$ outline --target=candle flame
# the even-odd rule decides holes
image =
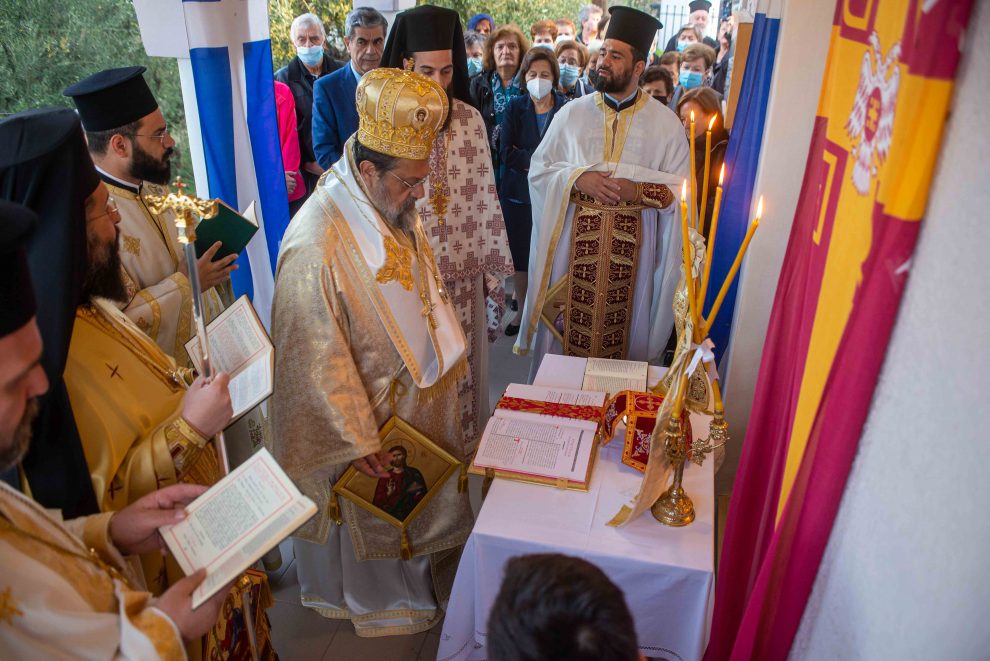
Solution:
[[[682,180],[681,196],[682,200],[687,198],[687,182],[686,178]]]
[[[712,115],[711,119],[708,126],[709,133],[712,129],[716,119],[717,115]]]
[[[693,124],[695,121],[695,114],[693,110],[690,113],[690,120]]]
[[[758,202],[757,210],[755,218],[754,223],[758,225],[763,213],[763,196],[761,195]]]
[[[720,168],[719,181],[719,186],[722,186],[723,184],[725,168],[724,161]]]

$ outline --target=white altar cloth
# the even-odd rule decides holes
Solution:
[[[449,602],[438,651],[438,661],[486,660],[487,617],[502,580],[504,564],[511,558],[523,554],[555,552],[583,558],[597,565],[622,589],[635,621],[641,652],[648,657],[687,661],[701,658],[708,642],[714,587],[714,460],[710,457],[701,468],[689,463],[684,472],[684,487],[696,506],[696,521],[682,529],[663,526],[647,514],[622,529],[606,526],[608,520],[637,494],[642,474],[621,464],[622,430],[613,441],[601,449],[588,493],[498,479],[494,481],[463,552]],[[534,381],[536,385],[581,388],[586,359],[547,354]],[[709,417],[692,414],[692,428],[706,435]],[[659,380],[663,369],[650,367],[650,384]]]

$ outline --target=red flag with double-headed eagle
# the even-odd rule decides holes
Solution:
[[[941,143],[971,0],[839,0],[835,11],[828,59],[802,188],[773,307],[753,407],[731,501],[716,596],[711,640],[706,658],[786,659],[802,616],[846,484],[905,285]]]

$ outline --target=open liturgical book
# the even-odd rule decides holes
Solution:
[[[510,384],[487,424],[469,472],[484,475],[492,471],[493,476],[586,491],[590,483],[605,393],[570,389],[516,384]]]
[[[160,528],[159,532],[182,570],[188,575],[201,568],[206,568],[208,576],[192,595],[192,607],[196,608],[229,583],[234,580],[315,514],[317,510],[315,503],[300,492],[266,449],[262,449],[186,507],[187,518],[177,524]]]
[[[274,347],[249,299],[244,294],[207,326],[211,363],[215,372],[227,372],[230,376],[229,389],[232,403],[233,413],[231,424],[270,396],[273,390]],[[198,350],[199,338],[195,336],[184,345],[196,370],[202,372],[201,358]]]
[[[607,392],[609,397],[626,390],[642,392],[647,390],[648,370],[648,363],[640,361],[631,361],[596,358],[588,358],[582,389]]]

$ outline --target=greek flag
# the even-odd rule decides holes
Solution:
[[[743,75],[735,117],[725,159],[726,183],[713,253],[710,285],[706,301],[709,309],[728,273],[746,233],[754,204],[754,188],[758,171],[781,17],[781,0],[751,0],[746,4],[753,15],[752,34],[744,72],[738,70],[733,75]],[[730,336],[737,289],[741,278],[737,277],[727,294],[709,334],[714,343],[717,361],[725,355]]]
[[[187,127],[198,196],[218,198],[239,211],[256,201],[259,230],[237,261],[239,268],[231,275],[235,295],[248,294],[265,325],[269,325],[274,282],[273,277],[280,241],[290,219],[278,134],[267,4],[266,0],[133,0],[145,49],[149,56],[173,57],[178,59]]]

